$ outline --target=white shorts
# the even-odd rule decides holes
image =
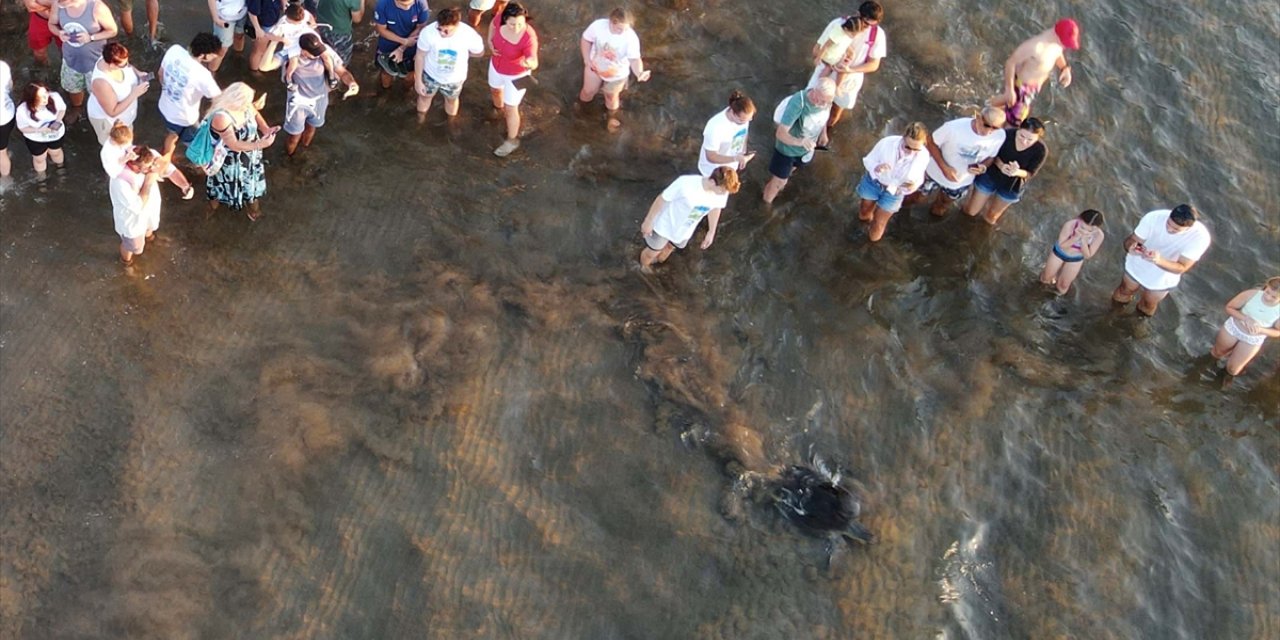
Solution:
[[[1250,345],[1262,345],[1266,338],[1266,335],[1258,335],[1246,333],[1235,321],[1233,317],[1228,317],[1224,324],[1224,328],[1228,334],[1240,341]]]
[[[471,0],[470,5],[471,9],[479,11],[487,11],[493,8],[497,0]]]
[[[517,88],[512,81],[531,75],[528,71],[518,75],[507,75],[498,73],[491,62],[488,73],[488,82],[491,89],[501,89],[503,103],[507,106],[519,106],[527,90]]]

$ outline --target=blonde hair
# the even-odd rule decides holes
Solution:
[[[218,110],[223,110],[234,113],[242,113],[251,110],[253,106],[254,93],[253,89],[243,82],[235,82],[225,88],[220,95],[211,100],[209,108],[206,112],[206,117]]]
[[[1264,289],[1275,291],[1280,291],[1280,276],[1276,276],[1267,279],[1264,284]]]
[[[127,124],[117,119],[113,124],[108,134],[111,141],[116,144],[119,145],[133,140],[134,136],[132,128]]]
[[[920,141],[926,141],[928,133],[926,126],[923,123],[917,122],[913,122],[907,126],[903,134],[904,138]]]

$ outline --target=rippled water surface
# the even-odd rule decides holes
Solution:
[[[459,122],[450,128],[437,110],[420,126],[402,89],[378,96],[367,48],[355,56],[362,96],[334,107],[313,148],[288,164],[273,150],[262,222],[167,197],[161,234],[132,275],[119,270],[106,190],[87,124],[68,134],[70,174],[38,190],[24,149],[13,141],[16,181],[0,197],[0,630],[4,638],[1274,638],[1280,635],[1280,352],[1273,343],[1226,391],[1207,352],[1229,297],[1280,271],[1280,20],[1276,2],[1071,2],[1085,33],[1070,89],[1048,88],[1036,108],[1049,122],[1050,163],[996,230],[956,214],[938,222],[919,209],[900,213],[881,244],[868,247],[851,198],[862,155],[885,131],[962,116],[996,89],[1002,59],[1018,41],[1059,16],[1041,3],[888,2],[889,57],[835,137],[836,150],[800,173],[771,209],[760,205],[774,104],[806,79],[809,42],[850,3],[656,0],[633,3],[653,80],[626,93],[623,132],[607,135],[600,104],[576,111],[579,31],[609,6],[595,1],[534,4],[544,47],[541,83],[526,100],[527,139],[510,160],[493,158],[501,124],[488,119],[482,63],[474,63]],[[746,90],[762,109],[751,131],[762,158],[750,167],[711,250],[686,249],[650,278],[634,270],[640,220],[656,192],[694,167],[701,128],[735,86]],[[1215,245],[1150,322],[1108,303],[1121,271],[1120,241],[1145,211],[1189,200],[1204,210]],[[848,470],[868,498],[863,520],[881,542],[835,554],[781,522],[754,489],[763,477],[816,453]],[[1034,280],[1060,224],[1085,206],[1107,213],[1109,244],[1064,299],[1047,296]],[[21,15],[6,5],[0,47],[21,82],[32,74]],[[166,34],[183,43],[202,25],[203,8],[163,6]],[[283,91],[273,77],[248,79],[269,92],[268,120],[280,120]],[[142,142],[161,142],[153,94],[138,125]],[[243,58],[231,59],[221,79],[246,78]],[[159,58],[137,46],[134,62],[147,69]]]

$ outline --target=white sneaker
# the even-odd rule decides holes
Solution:
[[[506,157],[519,148],[520,144],[519,139],[506,139],[494,152],[494,154],[499,157]]]

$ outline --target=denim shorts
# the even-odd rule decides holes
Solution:
[[[865,173],[856,188],[857,195],[863,200],[875,202],[877,207],[888,213],[895,213],[901,208],[904,196],[891,193],[884,185],[875,180]]]
[[[233,45],[236,34],[243,35],[245,31],[245,26],[248,22],[247,14],[246,16],[234,21],[228,21],[230,26],[224,27],[222,25],[227,23],[220,19],[213,22],[213,33],[218,38],[221,45],[224,49],[229,48]]]
[[[1021,196],[1020,192],[1014,192],[999,188],[995,184],[988,172],[981,174],[975,178],[973,185],[977,191],[986,195],[995,195],[1002,200],[1011,204],[1019,201]]]
[[[161,112],[161,118],[164,123],[167,130],[177,135],[183,144],[190,144],[194,137],[199,127],[199,123],[192,125],[180,125],[170,122]]]

